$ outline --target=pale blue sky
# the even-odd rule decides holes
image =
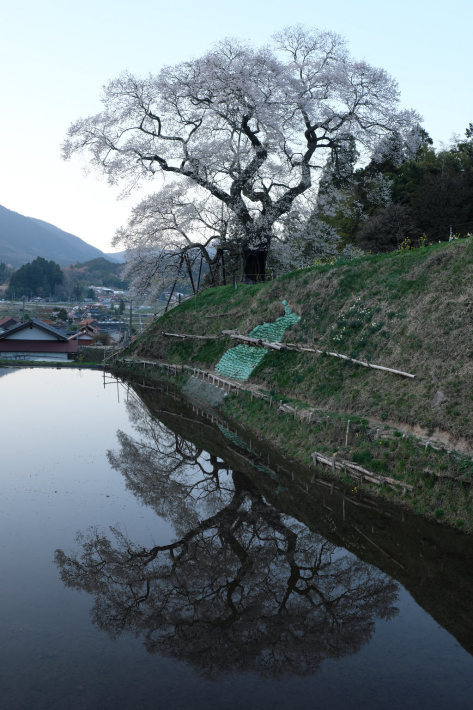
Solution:
[[[398,81],[404,106],[415,108],[424,118],[424,125],[436,142],[448,142],[453,134],[462,134],[473,117],[473,52],[472,47],[473,1],[452,0],[448,3],[420,0],[398,0],[389,4],[372,0],[340,0],[329,5],[309,0],[241,0],[230,2],[182,0],[172,3],[161,0],[0,0],[0,87],[1,91],[0,138],[0,205],[48,221],[107,251],[116,228],[126,222],[127,214],[136,197],[117,202],[117,192],[96,175],[83,176],[83,161],[62,162],[59,150],[69,124],[79,117],[100,110],[99,96],[102,85],[125,69],[141,75],[158,71],[163,66],[200,55],[223,36],[236,36],[261,45],[282,27],[299,23],[343,34],[354,57],[384,68]]]

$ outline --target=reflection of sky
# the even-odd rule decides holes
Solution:
[[[12,373],[17,372],[18,368],[1,368],[0,366],[0,377],[5,376],[9,374],[14,374]]]
[[[102,373],[83,370],[26,369],[17,371],[14,376],[2,379],[1,394],[2,411],[0,436],[2,501],[5,510],[0,521],[0,531],[4,539],[27,540],[29,549],[39,539],[44,543],[45,535],[50,538],[50,555],[56,547],[71,544],[76,531],[90,525],[108,526],[120,522],[147,540],[154,539],[158,522],[155,514],[144,507],[126,490],[122,477],[109,466],[106,455],[107,449],[116,446],[116,428],[129,430],[130,426],[124,403],[125,391],[121,389],[119,403],[116,384],[103,387]]]

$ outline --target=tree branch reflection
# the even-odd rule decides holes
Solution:
[[[111,528],[109,535],[94,529],[79,537],[80,553],[70,556],[57,549],[55,558],[66,586],[87,591],[95,597],[92,613],[93,621],[115,638],[127,630],[144,637],[146,648],[189,661],[207,675],[233,670],[249,670],[270,674],[314,672],[324,658],[336,658],[358,651],[373,633],[376,618],[393,617],[398,585],[380,572],[332,544],[267,503],[243,473],[236,471],[220,480],[226,465],[217,457],[210,457],[141,411],[138,440],[120,432],[120,451],[109,455],[113,466],[121,471],[133,492],[176,526],[176,540],[144,549],[119,530]]]
[[[202,518],[212,514],[230,500],[233,493],[233,485],[228,473],[228,466],[220,457],[208,453],[176,432],[172,431],[150,413],[138,399],[132,399],[128,404],[128,412],[138,437],[134,438],[121,431],[116,432],[121,447],[119,453],[107,452],[111,465],[123,475],[127,486],[144,504],[153,508],[158,515],[172,521],[177,534],[183,534]]]

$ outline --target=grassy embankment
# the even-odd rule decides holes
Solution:
[[[181,340],[161,337],[160,331],[218,336],[223,329],[233,329],[244,334],[263,321],[271,321],[283,314],[282,299],[286,299],[302,320],[285,334],[285,341],[332,351],[415,374],[414,380],[354,365],[326,355],[271,351],[255,371],[250,381],[272,393],[272,397],[317,410],[312,424],[292,420],[264,402],[248,397],[229,397],[224,406],[228,413],[298,461],[308,464],[313,450],[355,461],[367,469],[414,485],[414,491],[403,498],[413,510],[473,531],[473,460],[473,429],[470,418],[473,405],[473,242],[472,238],[393,254],[368,256],[349,262],[297,271],[268,283],[252,286],[224,287],[207,291],[166,314],[149,329],[134,347],[134,356],[212,368],[226,349],[235,344],[228,337],[213,341]],[[402,494],[383,487],[379,494],[398,499]],[[424,444],[427,439],[448,450],[438,450]],[[346,419],[350,419],[349,439],[346,445]]]

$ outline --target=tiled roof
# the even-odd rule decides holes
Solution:
[[[10,323],[13,325],[18,323],[19,321],[16,319],[7,316],[0,319],[0,327],[1,327],[5,324]]]
[[[67,341],[67,337],[65,335],[54,328],[37,319],[32,319],[23,323],[19,323],[6,331],[0,334],[0,339],[8,339],[12,334],[20,331],[27,328],[34,326],[54,336],[58,340]]]
[[[93,337],[91,333],[85,328],[84,328],[73,334],[68,337],[68,340],[83,340],[87,339],[91,341],[93,341]]]

